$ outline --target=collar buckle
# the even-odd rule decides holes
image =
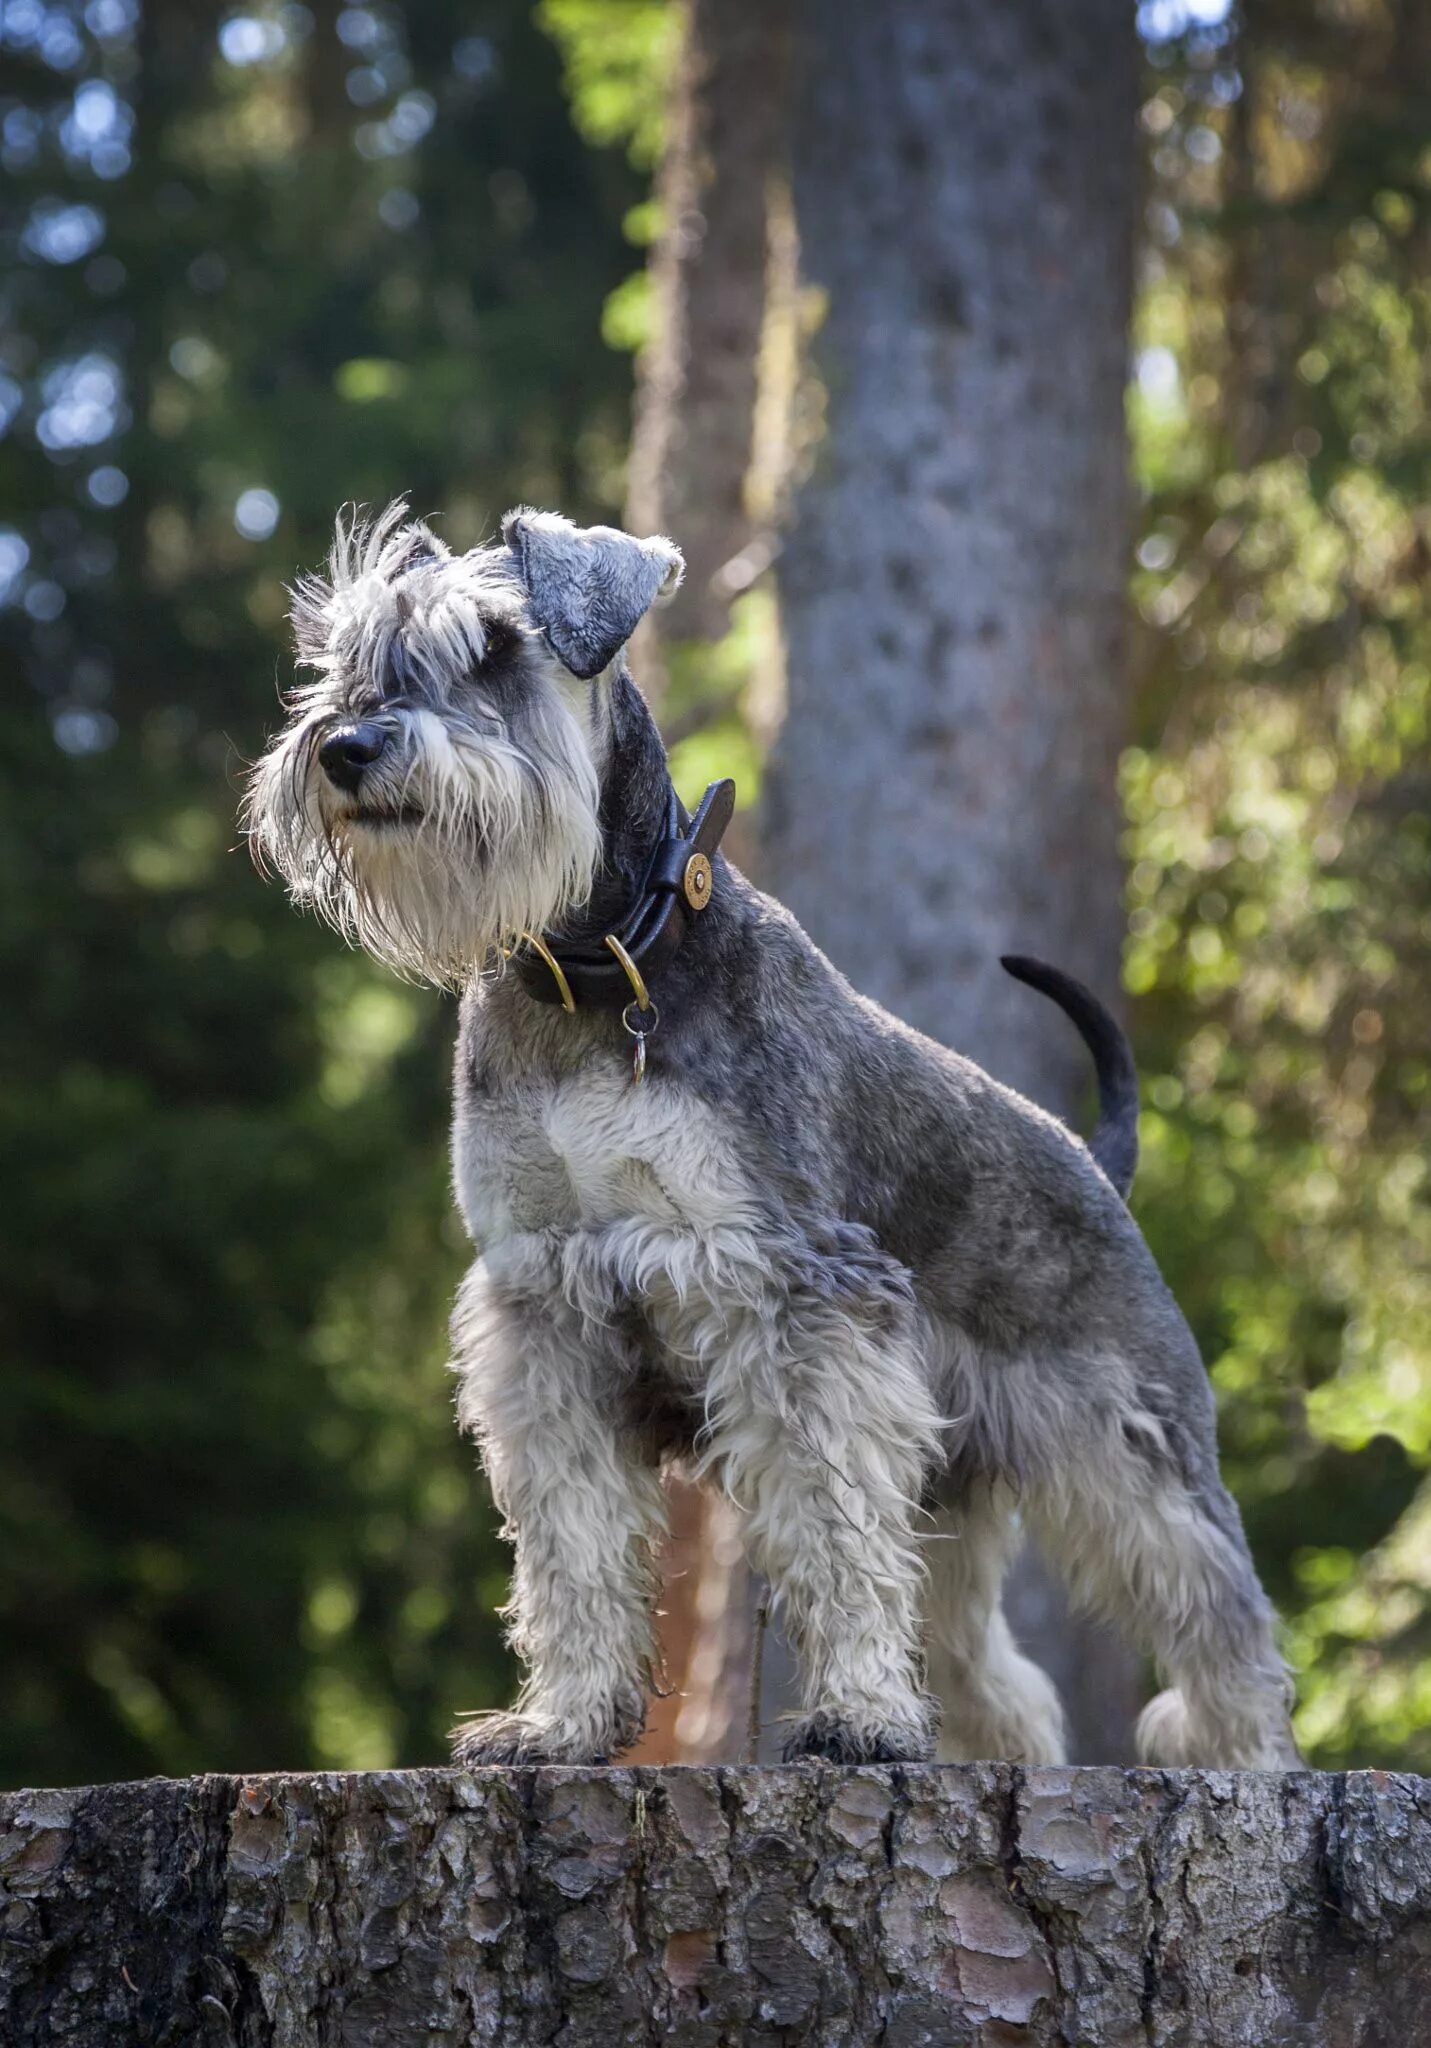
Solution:
[[[603,934],[600,941],[564,942],[559,935],[524,932],[512,962],[527,992],[539,1001],[559,1002],[569,1013],[580,1007],[619,1011],[628,1006],[633,990],[640,1014],[652,1008],[647,981],[668,963],[711,900],[714,888],[713,859],[734,811],[735,783],[728,778],[710,784],[693,817],[688,819],[673,790],[668,788],[667,831],[654,850],[638,895],[615,932]]]

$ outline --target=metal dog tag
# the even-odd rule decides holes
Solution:
[[[645,1078],[647,1063],[646,1041],[659,1024],[659,1011],[654,1003],[645,1008],[639,1008],[634,1002],[627,1005],[622,1014],[622,1024],[634,1040],[632,1067],[632,1085],[639,1085]],[[633,1021],[633,1011],[637,1021]]]

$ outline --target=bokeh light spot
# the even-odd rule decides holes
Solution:
[[[256,541],[267,539],[276,528],[280,511],[279,499],[269,489],[254,487],[244,491],[237,500],[233,516],[235,528],[245,539]]]
[[[129,481],[123,470],[112,464],[106,464],[98,467],[90,473],[86,483],[87,494],[95,504],[105,508],[113,508],[123,502],[129,492]]]

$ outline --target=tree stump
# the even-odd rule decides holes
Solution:
[[[421,2048],[769,2044],[771,2048],[939,2048],[968,2043],[1273,2048],[1273,2044],[1413,2048],[1431,2036],[1431,1781],[1380,1772],[1280,1775],[980,1766],[552,1769],[227,1777],[16,1793],[0,1797],[0,2039],[7,2048],[310,2048]]]

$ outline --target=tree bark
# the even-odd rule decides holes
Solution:
[[[661,1689],[648,1703],[646,1724],[628,1759],[635,1764],[691,1764],[757,1760],[752,1747],[752,1662],[757,1653],[755,1583],[743,1553],[740,1512],[726,1495],[675,1473],[666,1475],[670,1534],[662,1558],[662,1591],[658,1612]]]
[[[1124,394],[1135,191],[1136,33],[1124,0],[1011,0],[995,8],[965,0],[827,0],[805,7],[792,55],[792,184],[803,284],[826,295],[814,366],[826,390],[826,429],[777,568],[789,704],[766,795],[767,879],[857,987],[1070,1120],[1089,1092],[1087,1055],[1067,1021],[1000,972],[1001,951],[1041,953],[1111,997],[1118,988],[1122,924],[1115,763],[1126,732],[1123,602],[1127,541]],[[1081,1758],[1127,1758],[1132,1666],[1119,1650],[1072,1629],[1044,1579],[1013,1605],[1016,1631],[1062,1685]]]
[[[782,162],[788,0],[685,0],[682,48],[657,192],[664,225],[652,265],[656,326],[640,362],[626,521],[638,534],[661,530],[678,537],[688,565],[682,589],[657,621],[663,640],[722,637],[734,589],[719,574],[752,540],[755,530],[746,489],[753,456],[770,257],[769,212],[773,181]]]
[[[963,2043],[1343,2048],[1425,2040],[1431,1980],[1431,1782],[1403,1775],[1215,1774],[965,1767],[842,1770],[790,1769],[450,1771],[163,1781],[0,1797],[0,2036],[9,2048],[405,2048],[760,2044],[842,2048],[950,2048]]]

